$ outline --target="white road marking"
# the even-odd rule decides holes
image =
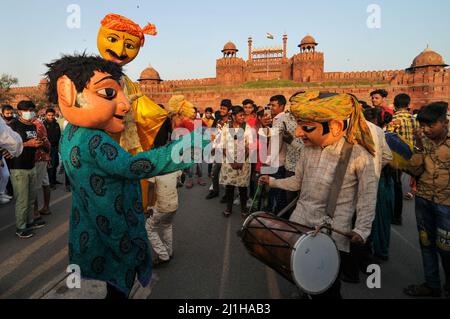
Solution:
[[[226,231],[225,244],[224,257],[223,264],[221,280],[220,282],[219,299],[224,299],[225,297],[225,290],[229,275],[230,267],[230,258],[231,236],[231,220],[229,217]]]
[[[5,261],[0,264],[0,281],[6,276],[12,272],[28,258],[34,253],[47,244],[53,242],[68,231],[69,221],[67,221],[62,224],[44,236],[35,241],[25,248],[21,250],[16,254],[12,256]]]
[[[12,295],[18,291],[25,287],[36,278],[44,273],[60,262],[67,258],[68,254],[68,248],[66,247],[53,256],[44,263],[38,266],[31,272],[19,281],[10,289],[0,295],[0,299],[6,298]]]
[[[402,235],[394,228],[392,227],[391,229],[392,233],[396,235],[405,243],[416,252],[420,254],[421,254],[421,250],[418,248]]]

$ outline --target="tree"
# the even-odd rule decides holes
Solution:
[[[19,84],[18,83],[18,79],[6,74],[2,74],[0,78],[0,102],[4,103],[9,101],[10,99],[9,91],[11,87],[11,86]]]

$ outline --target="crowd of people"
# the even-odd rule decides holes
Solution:
[[[42,216],[47,216],[52,214],[50,207],[51,192],[56,189],[57,184],[63,184],[56,179],[59,163],[59,144],[62,130],[61,126],[63,122],[58,123],[56,117],[57,113],[55,109],[51,108],[46,109],[44,113],[38,116],[36,106],[31,100],[19,101],[16,111],[11,105],[3,105],[1,109],[3,122],[20,136],[23,150],[19,156],[14,157],[3,154],[1,161],[0,190],[0,204],[6,204],[15,198],[16,234],[20,239],[32,238],[35,230],[47,226]],[[42,209],[39,209],[38,195],[42,191],[43,197]],[[66,180],[66,191],[71,191]]]
[[[387,104],[388,93],[384,90],[376,90],[370,94],[371,105],[361,100],[357,101],[363,111],[364,119],[373,142],[373,149],[367,147],[358,160],[349,164],[361,168],[355,172],[361,175],[351,183],[360,185],[340,193],[339,201],[355,202],[351,205],[338,208],[349,212],[348,219],[341,225],[341,229],[347,229],[353,239],[348,249],[339,246],[342,261],[340,279],[349,283],[359,283],[361,272],[366,273],[368,265],[387,263],[390,257],[389,253],[391,225],[402,226],[403,201],[415,199],[418,231],[423,257],[425,284],[406,286],[404,293],[414,297],[441,296],[443,291],[448,298],[450,286],[450,232],[448,166],[450,159],[448,133],[448,103],[436,102],[417,110],[411,110],[411,98],[406,94],[400,94],[394,97],[392,106]],[[289,101],[282,95],[273,96],[265,107],[257,106],[250,98],[236,106],[229,100],[223,100],[218,111],[208,108],[203,116],[198,115],[191,119],[202,118],[203,125],[215,129],[212,138],[214,152],[223,152],[224,160],[208,164],[208,171],[212,184],[206,199],[220,198],[224,206],[223,215],[228,218],[233,212],[234,206],[239,206],[243,218],[256,211],[265,211],[302,224],[310,224],[317,212],[323,209],[329,191],[326,187],[320,192],[321,184],[327,185],[334,177],[333,164],[339,157],[336,152],[324,153],[327,144],[313,152],[307,146],[315,145],[314,138],[335,134],[333,124],[327,117],[317,121],[317,110],[311,118],[311,122],[321,122],[321,134],[315,125],[305,125],[305,116],[302,112],[302,123],[289,107],[297,103],[300,93],[291,97]],[[443,290],[440,281],[438,255],[444,270],[446,281]],[[306,160],[300,170],[311,171],[311,176],[299,178],[298,165]],[[411,191],[403,193],[404,174],[409,178]],[[270,153],[263,160],[259,148],[265,148]],[[250,158],[252,148],[257,150],[257,160]],[[329,296],[340,296],[339,289],[331,290]],[[351,124],[348,119],[343,129],[348,131]],[[368,158],[373,163],[374,171],[369,170]],[[345,117],[352,118],[354,111],[349,110]],[[240,139],[236,139],[237,129],[243,133]],[[238,154],[245,154],[244,159],[237,160]],[[373,184],[377,187],[370,192],[369,184]],[[256,136],[249,131],[253,128],[258,132]],[[188,183],[186,187],[191,188],[193,183]],[[364,162],[361,158],[368,155]],[[332,103],[333,94],[329,98]]]
[[[170,115],[155,139],[154,147],[161,147],[195,130],[196,124],[211,129],[212,159],[201,161],[185,170],[149,179],[150,186],[143,209],[147,218],[146,227],[149,240],[156,254],[153,261],[155,267],[169,262],[173,257],[173,222],[178,206],[178,187],[193,188],[195,175],[199,186],[210,186],[206,201],[218,198],[224,204],[223,215],[226,219],[232,215],[235,206],[239,206],[243,218],[256,211],[264,211],[301,224],[317,225],[326,209],[330,184],[333,180],[340,153],[347,143],[359,146],[353,148],[337,203],[335,226],[347,232],[351,241],[336,237],[336,242],[341,254],[341,267],[340,278],[324,296],[340,298],[340,280],[350,283],[359,283],[361,271],[366,272],[368,264],[389,262],[391,225],[402,225],[403,200],[415,200],[418,232],[422,253],[425,279],[425,284],[407,286],[404,291],[407,295],[418,297],[449,295],[450,291],[450,147],[447,102],[436,102],[417,110],[411,110],[411,99],[406,93],[395,96],[393,105],[387,105],[388,94],[384,89],[371,92],[371,105],[352,96],[323,93],[313,97],[302,91],[288,99],[281,95],[271,97],[266,106],[258,106],[250,98],[237,105],[228,99],[223,100],[216,112],[211,106],[202,113],[190,111],[192,105],[182,96],[175,96],[163,107]],[[51,214],[50,205],[51,191],[56,188],[60,154],[59,145],[63,128],[57,120],[58,112],[48,107],[42,120],[36,116],[36,106],[30,101],[21,101],[17,106],[17,111],[7,104],[2,107],[1,133],[0,204],[6,204],[15,198],[16,234],[20,239],[33,237],[33,231],[47,225],[42,217]],[[445,273],[446,283],[442,286],[439,271],[439,257]],[[411,191],[403,193],[404,174],[408,176]],[[37,192],[43,191],[44,205],[39,209]],[[326,103],[340,105],[334,109],[327,108]],[[208,174],[210,185],[203,177],[204,170]],[[70,191],[69,179],[66,175],[66,190]]]

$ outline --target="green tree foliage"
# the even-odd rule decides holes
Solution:
[[[18,83],[18,79],[6,74],[2,74],[0,77],[0,103],[5,103],[9,101],[10,97],[9,91],[11,87],[11,86],[19,84]]]

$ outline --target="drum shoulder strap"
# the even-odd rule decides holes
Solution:
[[[345,175],[349,164],[353,149],[353,145],[345,141],[345,142],[341,151],[340,158],[338,164],[336,168],[336,172],[334,180],[329,194],[326,212],[330,218],[334,218],[337,202],[344,180]]]

